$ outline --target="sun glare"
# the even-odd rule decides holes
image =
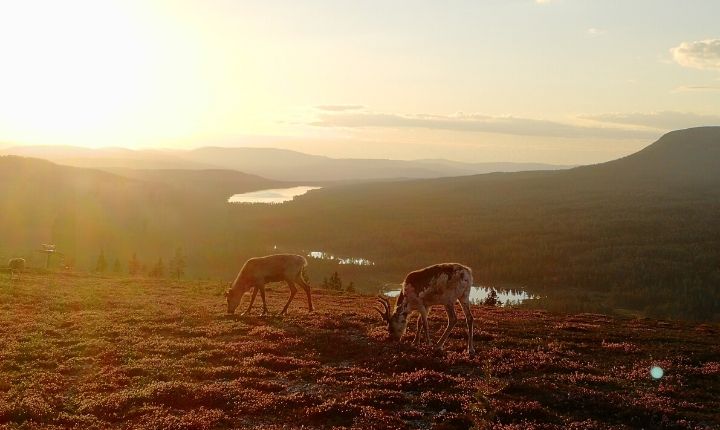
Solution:
[[[0,7],[0,49],[3,65],[0,69],[0,127],[7,136],[20,143],[79,143],[92,146],[111,143],[133,145],[132,139],[140,131],[150,137],[182,136],[192,132],[193,120],[206,104],[196,53],[189,45],[190,37],[170,21],[159,19],[147,5],[141,8],[134,2],[100,2],[85,0],[74,0],[66,2],[39,1],[5,2]]]
[[[107,127],[120,118],[132,105],[141,101],[140,69],[147,60],[147,54],[141,42],[141,35],[132,31],[127,12],[117,5],[109,5],[90,1],[56,2],[4,2],[0,16],[0,42],[3,54],[3,66],[0,72],[0,85],[2,96],[0,112],[4,127],[13,129],[15,135],[24,136],[31,140],[52,138],[54,134],[83,136]]]

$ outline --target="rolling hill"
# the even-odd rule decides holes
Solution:
[[[30,145],[26,146],[13,146],[0,150],[0,155],[13,155],[32,158],[38,158],[69,166],[88,168],[98,168],[102,169],[111,168],[156,169],[207,169],[216,168],[217,166],[203,164],[184,159],[174,155],[174,151],[149,149],[141,150],[134,150],[123,148],[89,148],[65,145]]]
[[[377,264],[363,267],[313,261],[312,282],[336,270],[362,290],[370,292],[387,282],[398,282],[407,271],[440,261],[460,261],[474,268],[476,281],[489,286],[519,285],[546,298],[547,306],[563,309],[609,312],[626,309],[647,315],[720,320],[720,170],[720,126],[674,131],[636,154],[611,162],[559,171],[500,173],[444,178],[331,185],[279,206],[225,204],[227,193],[276,186],[277,182],[231,171],[205,170],[115,170],[118,174],[56,165],[45,161],[10,157],[0,158],[0,232],[3,238],[2,256],[29,255],[41,243],[53,242],[77,260],[77,267],[90,269],[102,248],[110,259],[125,261],[136,251],[147,265],[170,255],[177,246],[184,247],[192,276],[230,278],[247,257],[281,250],[290,252],[325,251],[338,255],[368,258]]]
[[[501,171],[545,170],[561,169],[568,167],[537,163],[465,163],[447,160],[401,160],[379,159],[341,159],[305,154],[289,150],[269,148],[232,148],[206,147],[189,151],[178,155],[190,161],[218,166],[282,180],[328,181],[409,178],[430,178],[468,175]]]
[[[537,163],[467,163],[445,160],[344,159],[305,154],[300,152],[273,148],[241,148],[207,147],[191,150],[133,150],[122,148],[105,148],[95,149],[67,146],[20,146],[1,150],[1,154],[47,159],[56,163],[78,167],[95,168],[110,170],[121,168],[144,169],[194,169],[198,170],[229,169],[284,181],[320,181],[324,182],[370,180],[400,178],[434,178],[438,177],[468,175],[500,171],[551,170],[569,167]]]
[[[376,270],[389,278],[430,263],[457,260],[470,264],[476,270],[476,281],[486,284],[520,284],[539,292],[560,296],[571,290],[591,291],[606,294],[612,299],[595,303],[595,309],[634,308],[665,315],[696,317],[720,317],[720,208],[720,127],[706,127],[672,132],[636,154],[611,162],[563,171],[504,173],[448,178],[350,185],[321,189],[278,209],[257,216],[273,229],[260,228],[252,232],[272,242],[299,249],[322,249],[336,253],[366,257],[377,262]]]
[[[242,193],[264,189],[290,187],[298,184],[294,182],[285,182],[273,180],[233,170],[217,169],[190,170],[186,169],[139,169],[115,168],[107,170],[120,176],[152,183],[162,184],[185,193],[193,193],[193,198],[209,200],[204,204],[222,204],[233,194]]]
[[[218,250],[209,249],[224,235],[225,223],[233,220],[225,216],[230,209],[226,199],[234,193],[268,188],[281,183],[234,171],[205,170],[139,170],[119,169],[120,175],[98,170],[63,166],[43,160],[13,156],[1,156],[0,161],[0,236],[0,258],[23,255],[36,267],[45,260],[35,250],[43,243],[55,243],[65,258],[65,263],[85,270],[92,269],[101,249],[112,263],[117,258],[124,265],[136,251],[145,264],[153,264],[158,258],[171,256],[176,247],[183,247],[187,253],[210,255]]]

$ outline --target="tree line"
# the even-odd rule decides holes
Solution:
[[[116,256],[111,268],[103,250],[100,251],[93,271],[97,273],[104,273],[111,272],[115,274],[119,274],[126,273],[132,276],[145,275],[151,277],[160,278],[171,277],[179,279],[185,275],[187,267],[186,258],[181,247],[177,247],[173,256],[171,257],[166,265],[162,257],[159,257],[154,264],[149,265],[141,260],[135,251],[124,267]]]

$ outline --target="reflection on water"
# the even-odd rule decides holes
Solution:
[[[367,259],[358,257],[338,257],[328,253],[320,251],[312,251],[308,253],[309,257],[317,259],[332,260],[336,261],[340,264],[356,265],[360,265],[365,266],[375,265],[375,263]]]
[[[529,299],[536,299],[538,297],[521,290],[496,290],[498,301],[505,306],[510,305],[517,305]],[[492,288],[476,286],[471,288],[470,299],[473,304],[480,304],[490,295]],[[402,289],[397,288],[384,292],[384,295],[391,297],[397,297]]]
[[[269,189],[233,195],[228,200],[229,203],[250,203],[273,204],[282,203],[293,200],[294,197],[302,195],[309,191],[322,188],[323,187],[301,186],[278,189]]]

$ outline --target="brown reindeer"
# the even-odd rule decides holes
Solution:
[[[467,350],[470,355],[474,353],[473,331],[474,321],[470,306],[469,296],[473,281],[471,268],[457,263],[444,263],[434,265],[409,273],[405,279],[393,313],[391,315],[389,299],[380,295],[378,299],[383,308],[375,308],[387,323],[390,336],[393,340],[398,341],[406,331],[409,315],[416,310],[420,314],[417,320],[417,329],[413,343],[418,343],[423,334],[428,344],[431,344],[427,318],[430,307],[434,305],[444,305],[448,318],[448,324],[436,345],[442,349],[457,320],[455,309],[455,303],[459,300],[466,320],[468,333]]]
[[[280,314],[285,314],[297,291],[295,284],[299,284],[307,294],[307,298],[309,310],[313,311],[311,288],[304,279],[303,275],[307,262],[305,258],[299,255],[289,254],[278,254],[253,258],[246,261],[229,289],[225,294],[227,301],[227,313],[232,315],[240,303],[244,294],[254,287],[249,307],[242,315],[247,314],[251,309],[259,290],[263,304],[262,316],[268,313],[265,295],[265,283],[285,281],[290,289],[290,296]]]

